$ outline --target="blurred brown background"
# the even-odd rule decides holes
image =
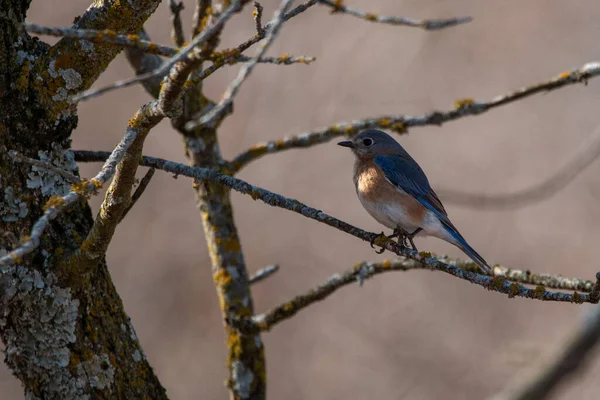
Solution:
[[[317,61],[309,66],[259,66],[244,86],[235,104],[235,114],[224,123],[220,136],[223,154],[228,158],[256,142],[294,134],[341,121],[389,113],[414,114],[450,109],[455,99],[467,97],[484,100],[599,58],[600,6],[597,1],[437,0],[348,1],[348,5],[383,14],[427,18],[473,15],[471,24],[436,32],[368,23],[348,16],[330,15],[327,7],[315,7],[286,24],[269,54],[316,55]],[[385,275],[343,290],[263,335],[266,347],[270,399],[483,399],[515,383],[548,362],[589,311],[589,307],[507,298],[439,273],[416,271]],[[120,227],[108,255],[111,272],[147,354],[172,399],[226,399],[224,335],[200,221],[190,181],[158,172],[146,193]],[[472,192],[503,193],[525,188],[553,173],[599,124],[600,83],[593,79],[587,87],[580,85],[536,96],[474,118],[467,118],[439,127],[414,128],[400,140],[427,172],[434,187],[452,187]],[[597,245],[600,238],[600,163],[595,164],[552,199],[516,211],[475,211],[446,204],[453,221],[472,244],[490,263],[570,276],[593,277],[598,269]],[[283,267],[278,274],[253,288],[256,309],[262,311],[363,260],[382,260],[391,254],[376,255],[367,243],[315,222],[233,193],[237,222],[250,273],[275,262]],[[352,156],[333,142],[307,150],[295,150],[262,159],[243,171],[241,178],[304,202],[358,226],[377,232],[382,230],[358,204],[351,181]],[[79,105],[80,125],[73,135],[74,149],[110,150],[123,134],[126,122],[148,98],[141,86],[112,93]],[[27,21],[52,26],[69,26],[91,1],[34,0]],[[166,122],[151,132],[144,153],[184,162],[181,140]],[[555,398],[598,399],[599,359]],[[228,24],[223,45],[234,46],[254,33],[250,7]],[[166,0],[147,26],[153,40],[169,45],[170,25]],[[206,82],[206,91],[216,100],[238,70],[236,66],[225,68]],[[1,399],[22,399],[20,384],[4,366],[0,366]],[[108,69],[97,86],[133,75],[122,54]],[[457,250],[435,239],[419,240],[419,248],[463,257]],[[187,0],[184,22],[188,33],[194,2]],[[279,1],[264,1],[266,22]],[[81,175],[91,177],[99,165],[83,165]]]

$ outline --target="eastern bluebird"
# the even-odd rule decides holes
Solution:
[[[466,241],[451,222],[439,198],[431,187],[425,174],[417,163],[396,140],[384,132],[377,130],[368,130],[358,135],[351,141],[341,141],[338,145],[351,148],[356,158],[354,170],[354,183],[359,200],[368,213],[381,224],[394,230],[394,234],[389,237],[399,237],[399,244],[406,245],[407,239],[416,251],[412,238],[418,234],[437,237],[456,246],[472,259],[486,274],[492,270],[487,263]]]

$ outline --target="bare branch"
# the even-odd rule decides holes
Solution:
[[[438,30],[466,23],[472,21],[472,17],[464,17],[447,19],[431,20],[419,20],[405,17],[387,16],[364,12],[347,6],[343,4],[343,1],[337,0],[337,1],[321,0],[318,2],[332,8],[332,13],[342,13],[354,16],[367,21],[388,24],[422,28],[426,30]]]
[[[420,253],[400,246],[394,241],[374,233],[370,233],[306,205],[294,199],[287,198],[228,175],[222,174],[215,170],[206,168],[192,167],[162,159],[144,156],[140,163],[146,166],[151,167],[175,174],[195,178],[198,182],[209,181],[226,187],[272,206],[289,210],[337,229],[368,242],[373,242],[379,246],[396,254],[423,264],[423,268],[436,269],[459,278],[481,286],[489,290],[506,294],[510,297],[521,297],[549,301],[580,303],[593,303],[598,301],[598,296],[591,296],[590,294],[550,292],[540,285],[533,289],[529,289],[517,283],[510,283],[504,276],[490,277],[467,270],[476,268],[474,263],[468,262],[461,265],[471,267],[465,268],[445,263],[430,253],[424,252]],[[97,152],[75,151],[77,161],[97,161],[106,156],[107,152]]]
[[[221,67],[232,62],[235,62],[235,58],[256,43],[265,38],[268,31],[272,25],[270,21],[261,31],[250,38],[233,49],[228,49],[217,54],[223,55],[223,59],[219,61],[213,61],[216,63],[202,71],[191,79],[191,83],[194,87]],[[300,14],[318,2],[318,0],[309,0],[294,8],[283,16],[284,22]]]
[[[197,120],[188,121],[185,126],[188,131],[202,125],[209,125],[217,120],[222,118],[226,110],[230,108],[234,98],[240,90],[242,84],[248,77],[257,63],[257,60],[263,57],[277,35],[280,28],[284,21],[284,15],[291,6],[294,0],[283,0],[279,8],[275,13],[270,27],[267,34],[264,42],[256,53],[255,58],[246,63],[240,70],[237,77],[232,81],[226,90],[222,98],[217,105],[210,109],[206,114],[194,116]]]
[[[588,139],[584,141],[564,165],[553,175],[549,178],[524,190],[513,193],[488,195],[484,194],[471,194],[448,188],[441,188],[436,191],[444,201],[463,206],[480,209],[514,209],[526,206],[549,198],[560,191],[585,170],[600,156],[600,127],[599,125]]]
[[[521,389],[514,391],[509,391],[493,397],[493,400],[540,400],[548,398],[556,389],[575,374],[585,368],[598,345],[600,338],[600,308],[596,306],[592,311],[555,361],[548,365],[530,382],[527,382]],[[600,274],[598,274],[598,279],[600,279]]]
[[[61,176],[66,179],[70,183],[76,183],[82,181],[79,177],[70,172],[63,169],[55,166],[48,162],[40,160],[33,159],[25,156],[13,150],[12,150],[7,153],[14,160],[27,163],[37,167],[42,168],[55,173]]]
[[[168,4],[171,12],[172,25],[173,25],[171,34],[173,42],[175,43],[177,47],[182,47],[185,42],[181,17],[181,12],[184,8],[183,2],[178,3],[174,0],[169,0]]]
[[[278,265],[270,265],[260,270],[253,276],[249,278],[249,284],[252,285],[262,281],[267,278],[276,273],[280,268]]]
[[[144,53],[153,54],[171,57],[177,54],[177,50],[167,46],[160,45],[149,40],[147,35],[144,31],[139,35],[116,35],[111,31],[86,30],[60,27],[45,27],[37,25],[28,24],[24,26],[29,32],[34,33],[89,40],[95,43],[105,43],[118,45],[130,49],[135,49]],[[254,62],[287,65],[298,63],[308,64],[316,60],[314,57],[301,56],[291,56],[286,53],[279,57],[263,57],[258,60],[254,58],[241,55],[229,56],[228,52],[222,52],[220,53],[213,53],[209,58],[209,60],[222,65],[226,64],[231,65],[238,63],[249,62]],[[160,68],[160,64],[152,63],[156,68]],[[136,72],[140,73],[140,69],[136,67]],[[149,72],[147,69],[143,72]]]
[[[262,16],[263,8],[261,4],[257,1],[254,1],[253,6],[254,4],[255,10],[253,11],[253,15],[255,23],[257,34],[261,33],[263,29],[262,24]]]
[[[121,222],[128,213],[142,196],[150,182],[155,172],[155,168],[149,168],[145,175],[141,180],[139,184],[131,198],[131,201],[128,207],[124,211],[121,217]]]
[[[212,37],[213,34],[221,29],[225,22],[231,18],[235,13],[241,9],[240,0],[233,2],[219,17],[212,25],[203,31],[192,40],[190,44],[181,49],[176,55],[167,60],[157,69],[151,72],[140,75],[134,78],[118,81],[106,87],[84,91],[73,97],[73,102],[85,100],[98,96],[109,91],[130,86],[158,76],[164,75],[177,63],[186,60],[196,48],[202,43]]]
[[[125,48],[125,54],[128,61],[135,71],[136,75],[142,75],[158,69],[163,63],[163,59],[155,54],[148,54],[141,50],[133,48]],[[164,75],[160,75],[150,79],[144,80],[142,84],[145,90],[154,98],[158,98],[161,89],[161,85]],[[149,41],[150,39],[144,29],[142,29],[139,35],[141,39]]]
[[[173,48],[155,43],[144,39],[138,35],[131,34],[127,35],[117,35],[114,31],[108,30],[79,29],[66,27],[48,27],[32,24],[25,24],[24,26],[27,31],[31,33],[53,36],[70,38],[88,40],[94,43],[112,44],[129,48],[137,49],[147,53],[161,55],[170,57],[177,54],[177,50]]]
[[[478,115],[492,109],[524,98],[538,93],[547,92],[569,85],[580,83],[586,83],[590,79],[600,75],[600,62],[590,62],[580,68],[565,72],[547,81],[530,86],[524,87],[513,92],[495,97],[489,101],[477,102],[471,99],[456,100],[454,109],[447,111],[436,111],[420,116],[390,115],[338,123],[334,125],[282,139],[277,141],[271,141],[254,146],[235,157],[231,163],[232,172],[236,172],[252,161],[256,160],[266,154],[273,153],[295,148],[304,148],[327,142],[337,137],[346,136],[352,136],[362,130],[376,128],[387,129],[400,133],[405,133],[408,127],[435,125],[439,126],[446,122],[469,116]]]
[[[196,0],[196,7],[194,13],[193,19],[192,36],[194,37],[201,32],[204,28],[208,19],[208,12],[211,8],[211,0]]]
[[[438,269],[428,264],[410,259],[398,259],[396,260],[387,260],[380,263],[364,262],[358,264],[341,274],[335,274],[329,277],[326,281],[291,299],[275,307],[264,313],[254,316],[248,320],[230,321],[232,325],[244,332],[263,331],[269,330],[278,323],[290,318],[303,309],[315,303],[323,300],[339,289],[355,282],[362,286],[365,280],[379,274],[395,271],[405,271],[417,269],[427,269],[431,270]],[[472,269],[474,264],[469,262],[451,260],[447,257],[437,257],[438,261],[443,262],[463,270]],[[576,278],[572,278],[568,281],[583,281]],[[517,284],[512,284],[516,288],[524,288]],[[517,277],[522,279],[522,274]],[[496,277],[491,280],[500,279]],[[499,266],[494,268],[498,270]],[[525,283],[534,283],[530,281]]]

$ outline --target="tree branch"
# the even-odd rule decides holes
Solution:
[[[255,9],[253,12],[253,16],[255,23],[257,34],[261,34],[262,30],[263,30],[262,21],[263,6],[257,1],[254,1],[253,5],[254,5]]]
[[[13,150],[9,150],[8,154],[13,160],[22,162],[41,168],[48,170],[54,173],[63,177],[67,182],[72,183],[77,183],[81,181],[79,177],[68,171],[64,169],[55,166],[48,162],[27,157]]]
[[[32,24],[25,24],[24,27],[29,33],[67,38],[88,40],[96,44],[106,44],[117,45],[123,47],[137,49],[150,54],[154,54],[171,57],[177,54],[177,50],[171,47],[165,46],[152,42],[140,35],[131,34],[125,35],[119,35],[111,30],[104,30],[82,29],[63,27],[48,27]]]
[[[478,115],[487,111],[538,93],[548,92],[569,85],[580,83],[586,83],[590,79],[600,75],[600,62],[590,62],[579,68],[559,75],[547,81],[522,88],[504,95],[497,96],[488,101],[478,102],[471,99],[456,100],[454,109],[447,111],[436,111],[420,116],[394,115],[376,117],[339,123],[334,125],[278,140],[256,145],[236,156],[231,162],[231,172],[235,173],[251,162],[260,158],[266,154],[297,148],[304,148],[328,142],[334,138],[344,136],[353,136],[362,130],[376,128],[387,129],[403,134],[410,127],[433,125],[440,125],[444,123],[468,116]]]
[[[249,284],[252,285],[262,281],[276,273],[279,269],[280,267],[277,265],[270,265],[260,270],[253,276],[249,278]]]
[[[439,269],[425,263],[411,259],[400,259],[391,261],[387,260],[380,263],[364,262],[358,264],[341,274],[335,274],[331,276],[324,282],[264,313],[254,316],[250,319],[231,321],[233,325],[244,332],[263,331],[269,330],[275,325],[290,318],[303,309],[326,298],[342,287],[357,282],[361,287],[365,280],[379,274],[395,271],[407,271],[417,269]],[[538,298],[543,300],[547,297],[551,297],[563,293],[547,292],[541,287],[532,290],[513,283],[514,294],[509,292],[509,297],[520,296],[517,291],[522,291],[523,297]],[[446,257],[437,257],[437,261],[451,262],[453,266],[465,271],[473,268],[473,263],[451,260]],[[492,289],[488,286],[488,290],[499,291],[503,290],[496,290],[497,286],[506,284],[497,276],[491,280]],[[572,278],[568,281],[583,281],[576,278]],[[535,284],[535,280],[530,280],[527,284]],[[523,275],[518,275],[518,279],[522,279]],[[592,301],[589,297],[588,302]],[[451,265],[449,262],[446,266]]]
[[[231,107],[234,98],[240,90],[241,86],[251,73],[253,69],[256,65],[258,60],[263,57],[277,35],[280,28],[284,21],[284,15],[291,6],[294,0],[283,0],[279,8],[275,13],[264,42],[256,53],[255,57],[248,62],[240,69],[237,77],[230,83],[218,104],[212,108],[205,114],[201,114],[194,117],[195,120],[188,121],[185,126],[186,129],[190,130],[202,125],[211,125],[217,120],[221,120],[227,110]]]
[[[419,252],[399,246],[396,242],[374,233],[367,232],[363,230],[306,205],[294,199],[287,198],[212,169],[193,167],[158,158],[143,156],[140,164],[175,174],[191,177],[200,182],[209,181],[226,187],[272,206],[289,210],[337,229],[368,242],[373,242],[377,245],[398,255],[422,264],[424,268],[436,269],[459,278],[481,286],[489,290],[506,294],[510,297],[521,297],[540,300],[577,303],[598,303],[598,296],[589,294],[550,292],[540,285],[534,289],[529,289],[517,283],[511,283],[503,276],[492,277],[471,272],[477,267],[471,262],[448,264],[444,262],[444,258],[437,258],[426,252]],[[106,156],[106,152],[75,151],[77,161],[97,161]],[[529,274],[531,279],[543,279],[546,275]],[[521,280],[528,273],[513,272]],[[557,277],[554,282],[559,285],[567,281]],[[579,280],[568,280],[574,287]],[[506,274],[510,276],[512,270],[506,270]]]
[[[141,180],[139,184],[131,198],[131,201],[128,207],[124,211],[121,217],[121,222],[125,218],[128,213],[142,196],[149,184],[155,172],[155,168],[149,168],[144,176]]]
[[[371,22],[422,28],[426,30],[438,30],[466,23],[472,21],[472,17],[464,17],[447,19],[431,20],[419,20],[410,18],[394,16],[384,16],[372,13],[364,12],[347,6],[343,4],[343,1],[338,0],[334,1],[324,0],[320,0],[319,3],[332,8],[332,13],[344,13]]]
[[[179,47],[184,46],[185,40],[181,18],[181,12],[184,8],[183,2],[176,3],[176,0],[169,0],[169,7],[171,12],[172,26],[173,24],[171,38],[178,48]]]
[[[192,36],[194,37],[201,32],[204,28],[207,22],[208,18],[208,11],[211,10],[211,6],[212,0],[196,0],[196,5],[193,18]]]
[[[241,9],[241,0],[236,0],[217,18],[213,24],[198,35],[186,46],[179,51],[176,55],[163,62],[158,69],[149,72],[130,79],[119,81],[109,86],[82,92],[73,97],[73,102],[83,101],[100,95],[115,89],[127,87],[144,81],[156,77],[166,74],[174,65],[190,58],[192,52],[202,43],[210,38],[216,32],[220,30],[227,20],[228,20],[237,12]]]

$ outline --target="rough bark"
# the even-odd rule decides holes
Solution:
[[[88,204],[84,200],[57,218],[46,233],[38,250],[16,264],[0,270],[0,336],[5,345],[5,361],[23,385],[27,399],[101,399],[166,398],[165,392],[145,357],[137,337],[113,284],[103,255],[97,259],[94,267],[82,274],[74,272],[68,262],[90,230],[93,220]],[[43,212],[43,206],[51,196],[65,194],[71,186],[63,177],[28,164],[17,164],[7,156],[7,150],[15,150],[31,158],[45,159],[62,168],[77,173],[77,167],[69,150],[71,133],[77,123],[76,106],[68,102],[68,96],[90,87],[121,49],[115,46],[64,39],[52,47],[27,35],[21,28],[30,1],[0,0],[0,197],[0,253],[14,248]],[[76,25],[83,28],[109,29],[119,32],[138,32],[143,23],[155,10],[160,1],[147,0],[132,2],[97,1],[77,20]]]
[[[209,182],[196,182],[194,186],[196,191],[197,202],[201,215],[208,248],[211,259],[213,277],[224,321],[252,316],[254,312],[248,275],[233,215],[233,210],[230,199],[230,190],[224,186]],[[245,334],[225,322],[226,342],[228,351],[227,366],[230,374],[227,383],[231,393],[231,398],[237,400],[266,399],[266,369],[263,343],[259,333]],[[184,116],[173,124],[184,136],[187,156],[193,166],[222,170],[224,165],[217,138],[217,126],[198,128],[187,132],[184,127],[185,123],[204,107],[214,107],[198,90],[187,96]]]

